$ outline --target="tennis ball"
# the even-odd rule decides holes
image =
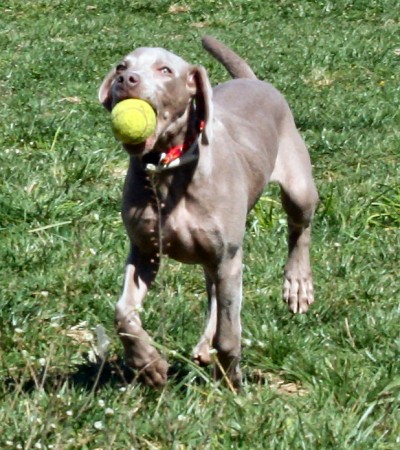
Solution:
[[[143,142],[154,133],[156,126],[156,115],[153,109],[148,102],[140,99],[127,99],[116,104],[111,113],[112,129],[116,139],[126,144],[138,144]]]

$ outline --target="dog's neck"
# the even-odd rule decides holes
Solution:
[[[188,164],[197,160],[199,155],[198,150],[198,142],[205,125],[204,121],[197,114],[195,103],[193,102],[190,107],[189,118],[186,122],[190,125],[180,134],[182,136],[181,140],[177,140],[175,135],[173,145],[167,145],[167,148],[157,152],[152,152],[141,158],[147,172],[163,172],[167,170],[171,170]]]

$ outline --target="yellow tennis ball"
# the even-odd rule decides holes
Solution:
[[[147,138],[153,134],[156,128],[156,116],[155,112],[148,102],[140,99],[127,99],[116,104],[111,113],[112,129],[116,138],[123,143],[128,144],[138,144],[144,142]]]

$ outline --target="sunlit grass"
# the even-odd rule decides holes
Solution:
[[[131,449],[242,448],[279,449],[397,449],[400,444],[399,306],[398,265],[400,201],[399,192],[399,27],[395,1],[288,2],[162,1],[14,1],[0,6],[2,26],[0,32],[0,131],[1,141],[0,224],[2,269],[0,275],[0,447],[14,449]],[[144,321],[172,365],[170,382],[161,392],[148,389],[121,363],[122,350],[113,328],[114,305],[119,295],[128,243],[118,214],[127,158],[112,137],[106,112],[97,103],[97,88],[110,67],[134,47],[141,45],[165,46],[191,62],[205,65],[214,84],[228,79],[223,69],[200,48],[200,36],[212,33],[246,57],[258,75],[283,91],[294,111],[296,121],[310,149],[321,202],[314,221],[312,253],[317,302],[306,317],[290,316],[280,298],[283,266],[286,258],[286,224],[276,187],[270,187],[249,218],[245,245],[243,329],[243,392],[237,395],[213,382],[210,370],[197,368],[187,359],[204,323],[205,299],[202,270],[167,261],[145,304]],[[99,361],[97,330],[101,324],[111,341],[106,361]]]

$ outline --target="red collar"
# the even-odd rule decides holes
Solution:
[[[191,147],[199,135],[203,130],[205,126],[205,122],[200,120],[197,133],[191,136],[180,145],[172,147],[166,151],[165,156],[160,160],[160,164],[165,166],[169,164],[179,158],[183,156]]]

